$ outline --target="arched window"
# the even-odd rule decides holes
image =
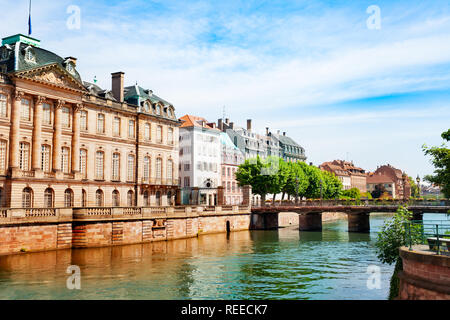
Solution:
[[[159,115],[161,114],[161,109],[160,105],[156,105],[156,114]]]
[[[31,208],[33,204],[33,193],[31,188],[27,187],[28,188],[24,188],[22,194],[22,207],[25,208]]]
[[[95,176],[97,180],[103,180],[104,178],[104,153],[101,151],[97,151],[96,154],[96,165]]]
[[[70,189],[66,189],[64,193],[64,207],[73,207],[74,205],[74,200],[73,191]]]
[[[96,206],[98,207],[102,207],[104,202],[103,199],[103,191],[99,189],[96,192]]]
[[[87,194],[85,190],[83,188],[82,193],[82,207],[86,207],[87,205]]]
[[[44,192],[44,207],[51,208],[53,207],[53,189],[49,188],[47,188]]]
[[[116,181],[120,180],[120,154],[118,153],[113,153],[112,162],[112,180]]]
[[[161,193],[162,192],[158,191],[156,193],[156,204],[157,206],[161,206]]]
[[[143,177],[144,181],[148,182],[150,175],[150,157],[146,156],[144,158],[143,173]]]
[[[144,191],[143,198],[144,202],[144,206],[146,207],[150,206],[149,192],[148,191]]]
[[[112,193],[112,201],[113,207],[119,207],[120,205],[120,194],[118,190],[114,190]]]
[[[134,206],[134,192],[131,190],[129,190],[127,194],[127,206],[131,207]]]
[[[172,204],[172,192],[170,191],[168,191],[167,196],[168,205],[171,206]]]
[[[156,161],[156,177],[157,179],[161,179],[162,175],[162,160],[161,158],[157,158]]]

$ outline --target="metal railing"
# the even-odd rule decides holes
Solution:
[[[429,200],[417,199],[411,199],[407,200],[401,199],[348,199],[344,200],[336,199],[330,200],[310,199],[305,200],[282,200],[284,201],[276,200],[274,203],[270,200],[266,200],[265,206],[340,206],[395,206],[403,205],[412,206],[450,206],[450,200],[446,199]]]
[[[414,245],[420,244],[429,246],[429,250],[434,251],[439,255],[443,253],[450,254],[450,221],[446,220],[433,220],[425,222],[421,220],[415,220],[405,223],[405,242],[411,251]]]

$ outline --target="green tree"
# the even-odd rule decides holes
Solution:
[[[321,171],[323,181],[325,182],[323,186],[324,190],[323,191],[323,198],[326,199],[336,199],[340,197],[342,193],[343,186],[341,181],[334,175],[336,174],[326,171]]]
[[[419,197],[419,189],[415,181],[412,177],[408,176],[408,177],[410,183],[411,191],[411,197]]]
[[[361,198],[361,194],[359,189],[357,188],[350,188],[352,189],[345,190],[342,192],[342,196],[351,199],[355,199],[359,200]]]
[[[314,166],[311,166],[304,163],[300,163],[308,179],[308,185],[304,193],[304,197],[312,199],[316,199],[320,198],[321,192],[322,189],[322,197],[324,190],[325,186],[325,182],[322,175],[322,170]]]
[[[400,247],[408,245],[409,237],[413,245],[421,242],[421,234],[420,225],[413,226],[409,223],[412,218],[413,213],[407,209],[407,207],[400,206],[394,216],[390,219],[385,221],[377,237],[375,244],[378,259],[380,259],[382,263],[391,264],[396,263],[394,273],[391,279],[391,285],[389,299],[392,299],[398,296],[398,288],[399,280],[397,275],[402,269],[402,262],[399,253]]]
[[[284,198],[284,194],[288,194],[290,196],[296,197],[297,195],[301,197],[304,195],[309,183],[308,179],[305,173],[301,164],[297,162],[284,162],[285,166],[286,164],[288,174],[286,182],[282,190],[283,192],[283,200]]]
[[[428,181],[441,187],[441,191],[446,198],[450,198],[450,150],[444,142],[440,147],[435,146],[433,147],[428,147],[425,145],[423,145],[423,150],[426,155],[430,155],[432,158],[431,162],[435,168],[434,175],[427,175],[424,179]],[[441,136],[446,142],[450,141],[450,128],[448,130],[442,133]]]

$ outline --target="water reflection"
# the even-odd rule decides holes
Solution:
[[[392,267],[381,264],[376,257],[373,244],[384,217],[373,217],[371,221],[371,233],[348,233],[346,220],[324,224],[323,232],[306,232],[294,227],[268,231],[246,231],[227,234],[206,235],[195,238],[145,244],[89,249],[65,250],[0,257],[0,299],[386,299]],[[382,290],[370,290],[366,288],[367,268],[371,264],[379,265],[382,270]],[[81,269],[81,290],[67,290],[66,285],[66,270],[69,265],[78,265]]]

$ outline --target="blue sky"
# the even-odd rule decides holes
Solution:
[[[348,159],[371,172],[379,165],[389,163],[402,169],[412,176],[429,174],[434,170],[421,150],[423,144],[441,144],[440,133],[450,127],[450,5],[448,1],[226,1],[101,1],[63,0],[55,1],[33,0],[33,36],[42,40],[42,46],[63,56],[78,57],[78,69],[84,80],[92,81],[95,75],[103,88],[110,88],[110,72],[124,71],[127,85],[139,83],[174,104],[179,117],[187,113],[199,115],[213,121],[221,117],[225,106],[226,116],[239,125],[245,125],[247,119],[252,117],[254,128],[263,133],[267,127],[274,131],[285,131],[305,147],[308,160],[316,164],[335,159]],[[27,32],[27,0],[12,1],[0,0],[2,10],[0,17],[1,36]],[[66,27],[68,5],[77,5],[81,10],[81,29],[72,31]],[[365,10],[371,5],[378,5],[381,15],[381,30],[368,29],[366,22],[370,15]]]

